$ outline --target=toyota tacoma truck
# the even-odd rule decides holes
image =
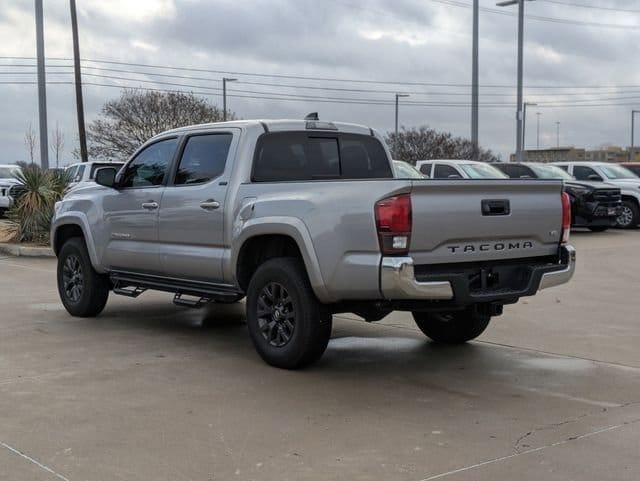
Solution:
[[[149,289],[173,293],[175,304],[197,307],[209,302],[232,303],[245,297],[248,331],[258,353],[268,364],[293,370],[318,360],[328,346],[334,313],[353,312],[369,321],[378,321],[394,310],[411,312],[419,328],[436,343],[462,343],[478,337],[504,306],[570,280],[575,269],[575,250],[568,242],[571,218],[570,203],[560,181],[424,179],[394,177],[390,154],[380,134],[365,126],[312,120],[246,120],[184,127],[157,135],[140,148],[119,171],[109,167],[97,170],[96,185],[73,191],[56,205],[52,226],[52,246],[58,258],[57,279],[61,301],[72,316],[97,316],[104,308],[110,293],[135,297]]]

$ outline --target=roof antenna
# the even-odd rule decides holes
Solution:
[[[318,121],[319,119],[318,112],[313,112],[308,114],[307,114],[304,119],[306,121]]]

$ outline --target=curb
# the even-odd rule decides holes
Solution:
[[[55,255],[50,247],[40,246],[27,246],[18,244],[6,243],[0,243],[0,254],[18,257],[55,257]]]

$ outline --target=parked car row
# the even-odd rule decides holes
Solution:
[[[610,227],[631,228],[640,225],[640,178],[636,173],[640,173],[640,163],[619,164],[588,162],[560,162],[549,164],[529,162],[517,163],[513,162],[492,164],[467,160],[434,159],[417,161],[415,167],[424,177],[434,179],[558,179],[564,181],[564,189],[572,201],[572,227],[585,227],[598,232],[606,230]],[[410,177],[407,172],[408,164],[396,160],[399,165],[396,169],[398,176]]]

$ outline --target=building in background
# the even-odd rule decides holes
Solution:
[[[583,148],[569,147],[563,147],[543,149],[532,149],[523,151],[523,155],[524,161],[533,162],[540,162],[544,163],[566,161],[587,161],[617,163],[632,161],[640,162],[640,146],[633,148],[633,157],[629,155],[630,149],[617,146],[608,146],[605,148],[594,150],[587,150]],[[510,161],[515,162],[515,154],[510,154]]]
[[[523,150],[523,160],[529,162],[540,162],[545,163],[565,161],[585,161],[586,152],[585,149],[570,147],[557,147],[559,148],[537,149]],[[515,154],[510,154],[510,161],[515,162]]]

